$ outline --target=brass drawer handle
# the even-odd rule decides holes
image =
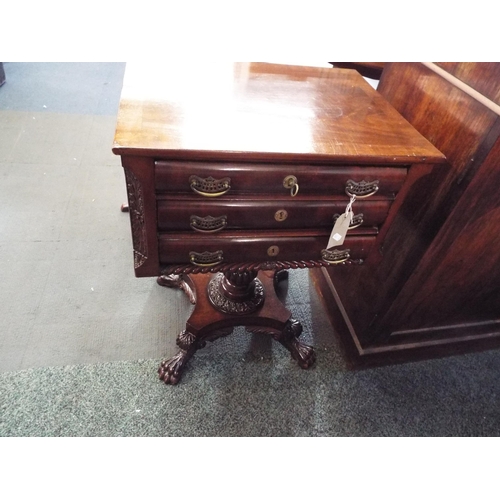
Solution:
[[[215,265],[221,263],[223,260],[223,250],[212,252],[206,251],[202,253],[194,252],[195,251],[189,252],[189,258],[191,263],[195,265],[203,267]]]
[[[298,182],[296,177],[292,175],[288,175],[290,176],[285,177],[283,181],[283,185],[286,189],[290,189],[290,193],[292,197],[294,197],[298,194],[299,188]]]
[[[200,217],[193,214],[190,218],[190,227],[194,230],[199,232],[208,233],[212,233],[220,231],[226,227],[227,223],[227,216],[211,217],[213,216]]]
[[[358,198],[366,198],[373,195],[378,191],[379,187],[379,180],[371,181],[367,181],[363,180],[358,182],[352,180],[348,180],[346,183],[345,192],[350,196],[354,195]]]
[[[324,261],[331,264],[339,264],[346,261],[350,258],[350,249],[342,250],[329,250],[325,249],[321,251],[321,256]]]
[[[203,196],[210,197],[215,197],[220,196],[226,193],[230,190],[231,186],[231,179],[227,177],[217,180],[210,176],[206,178],[202,178],[195,175],[189,176],[189,183],[192,190],[199,194]]]
[[[361,213],[354,215],[348,229],[350,230],[358,227],[362,225],[364,221],[363,220],[363,215],[364,214]],[[341,214],[335,214],[333,218],[333,222],[335,223],[340,215]]]

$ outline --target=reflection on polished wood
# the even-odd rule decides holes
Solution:
[[[167,65],[160,70],[147,65],[127,65],[113,151],[119,154],[163,154],[184,159],[234,159],[236,153],[239,159],[255,159],[301,161],[360,160],[370,158],[377,163],[424,162],[441,154],[421,136],[355,71],[341,69],[301,67],[260,63],[202,64]]]

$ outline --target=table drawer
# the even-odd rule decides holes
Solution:
[[[259,262],[279,260],[284,261],[300,261],[323,260],[322,252],[325,248],[328,241],[329,233],[310,233],[304,232],[292,234],[281,233],[259,234],[235,232],[224,236],[213,237],[179,233],[175,234],[163,234],[159,236],[159,253],[161,265],[179,264],[214,265],[220,263]],[[339,250],[349,250],[349,256],[353,259],[365,259],[375,240],[375,235],[360,235],[348,236],[342,246],[335,248]]]
[[[303,201],[288,197],[272,200],[252,198],[244,199],[215,198],[209,201],[171,196],[158,199],[158,231],[175,231],[192,230],[204,233],[212,233],[234,229],[300,229],[319,228],[332,229],[334,222],[334,216],[345,212],[347,197],[343,199],[318,201],[318,200]],[[389,200],[384,199],[374,200],[358,200],[353,206],[356,217],[353,225],[371,227],[378,226],[384,222],[391,204]]]
[[[336,195],[344,195],[348,181],[361,182],[361,196],[375,192],[376,196],[393,198],[401,187],[406,177],[407,169],[402,167],[343,166],[280,165],[253,163],[242,164],[224,163],[189,162],[158,160],[155,164],[155,184],[157,192],[195,193],[206,198],[212,198],[225,195],[226,193],[259,195],[263,194],[284,195],[295,195],[299,200],[301,196]]]

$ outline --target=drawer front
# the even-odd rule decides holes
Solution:
[[[165,234],[159,236],[159,249],[160,261],[161,265],[178,264],[213,265],[220,263],[257,262],[276,261],[300,261],[323,260],[322,252],[325,248],[328,241],[329,233],[317,234],[310,234],[304,232],[301,234],[289,235],[281,233],[269,234],[234,233],[228,236],[221,237],[195,236],[188,234]],[[353,259],[364,259],[375,242],[375,236],[348,236],[341,247],[336,247],[337,250],[349,250],[349,256]]]
[[[190,230],[205,233],[212,233],[234,229],[300,229],[319,228],[332,229],[334,222],[334,217],[344,212],[347,204],[347,196],[343,200],[327,201],[302,201],[287,197],[277,200],[269,201],[265,199],[242,199],[216,198],[207,201],[190,198],[172,197],[158,198],[158,230],[163,231],[179,231]],[[356,201],[353,207],[355,216],[354,226],[374,227],[383,223],[389,210],[391,202],[387,200],[369,200]]]
[[[194,193],[205,198],[222,197],[229,194],[261,195],[265,194],[282,195],[289,195],[298,200],[301,196],[338,195],[345,195],[346,186],[350,180],[362,184],[362,195],[370,194],[371,183],[377,182],[375,196],[393,198],[402,186],[408,170],[403,167],[340,166],[282,165],[264,164],[244,164],[164,161],[155,161],[155,182],[157,193]]]

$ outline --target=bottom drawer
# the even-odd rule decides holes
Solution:
[[[177,233],[179,234],[164,234],[159,236],[159,256],[161,265],[178,264],[191,264],[206,266],[222,263],[264,262],[269,261],[317,261],[326,259],[331,261],[332,257],[322,253],[328,241],[329,233],[317,234],[273,235],[227,234],[222,237],[211,237]],[[347,237],[343,245],[334,249],[344,251],[349,249],[349,259],[365,259],[375,241],[375,235],[353,235]]]

